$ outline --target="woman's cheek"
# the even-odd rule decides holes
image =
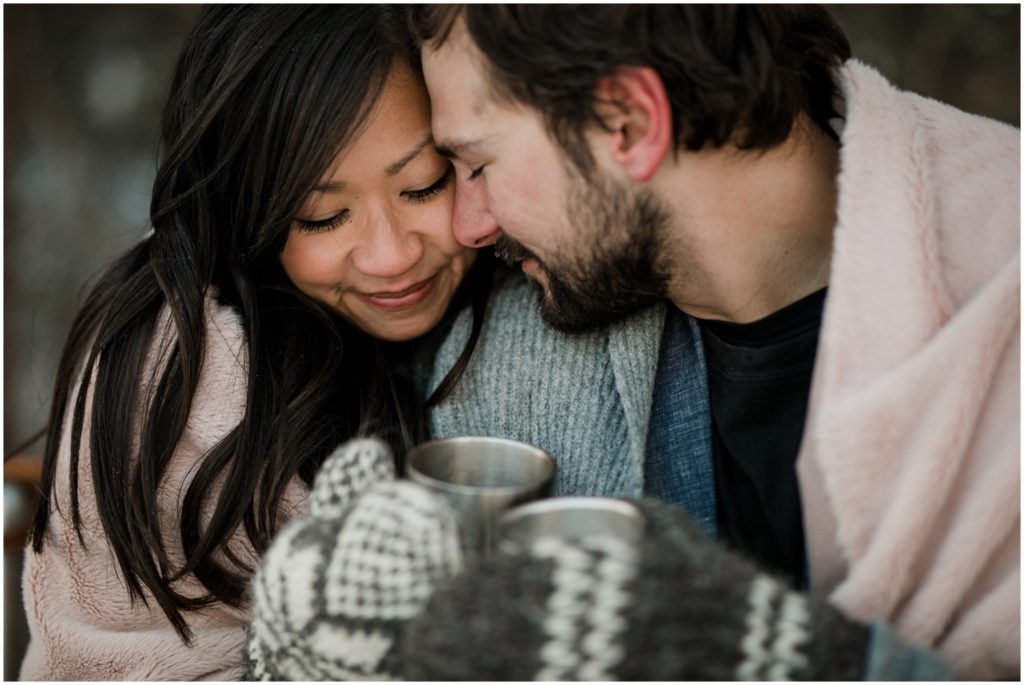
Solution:
[[[336,240],[324,240],[329,234],[295,235],[291,236],[282,256],[282,262],[287,273],[295,285],[301,289],[312,288],[327,288],[339,286],[344,272],[343,264],[344,258]]]
[[[432,245],[442,253],[454,256],[464,249],[462,245],[458,243],[452,230],[452,203],[450,199],[446,202],[440,201],[430,208],[429,216],[422,217],[427,221],[428,228],[425,233]],[[451,199],[455,194],[449,193]]]

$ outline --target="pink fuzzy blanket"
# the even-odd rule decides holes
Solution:
[[[838,216],[832,268],[804,443],[798,460],[812,579],[854,618],[887,620],[907,640],[937,647],[961,676],[980,679],[1020,677],[1020,130],[894,88],[875,71],[853,60],[843,70],[847,117],[842,137]]]

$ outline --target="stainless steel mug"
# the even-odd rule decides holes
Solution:
[[[554,460],[547,452],[527,444],[505,439],[485,437],[456,437],[426,442],[415,447],[407,454],[407,472],[410,479],[444,496],[459,517],[460,533],[465,551],[471,555],[487,554],[494,549],[497,518],[512,506],[542,496],[546,493],[556,469]]]
[[[523,551],[539,540],[546,538],[554,538],[574,542],[587,538],[608,538],[633,545],[639,543],[644,533],[645,523],[642,513],[631,503],[616,499],[599,497],[558,497],[517,507],[505,513],[499,520],[497,529],[498,549],[509,554],[515,554]]]

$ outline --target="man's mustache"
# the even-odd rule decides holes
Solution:
[[[513,266],[520,261],[535,256],[520,243],[504,234],[502,234],[495,243],[494,248],[495,255],[508,265]]]

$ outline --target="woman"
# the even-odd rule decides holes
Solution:
[[[247,584],[257,559],[283,522],[307,510],[307,485],[330,450],[357,433],[382,434],[397,452],[424,437],[422,407],[410,383],[391,371],[410,352],[404,344],[430,331],[473,292],[475,318],[480,319],[489,279],[487,265],[451,237],[452,171],[431,145],[428,95],[411,62],[400,11],[386,7],[214,6],[201,15],[179,58],[162,124],[162,158],[152,195],[152,234],[112,265],[95,286],[75,321],[60,364],[44,456],[43,503],[36,515],[23,582],[32,640],[21,674],[23,679],[228,679],[238,677],[247,615]],[[468,358],[473,341],[432,400],[444,396]]]

